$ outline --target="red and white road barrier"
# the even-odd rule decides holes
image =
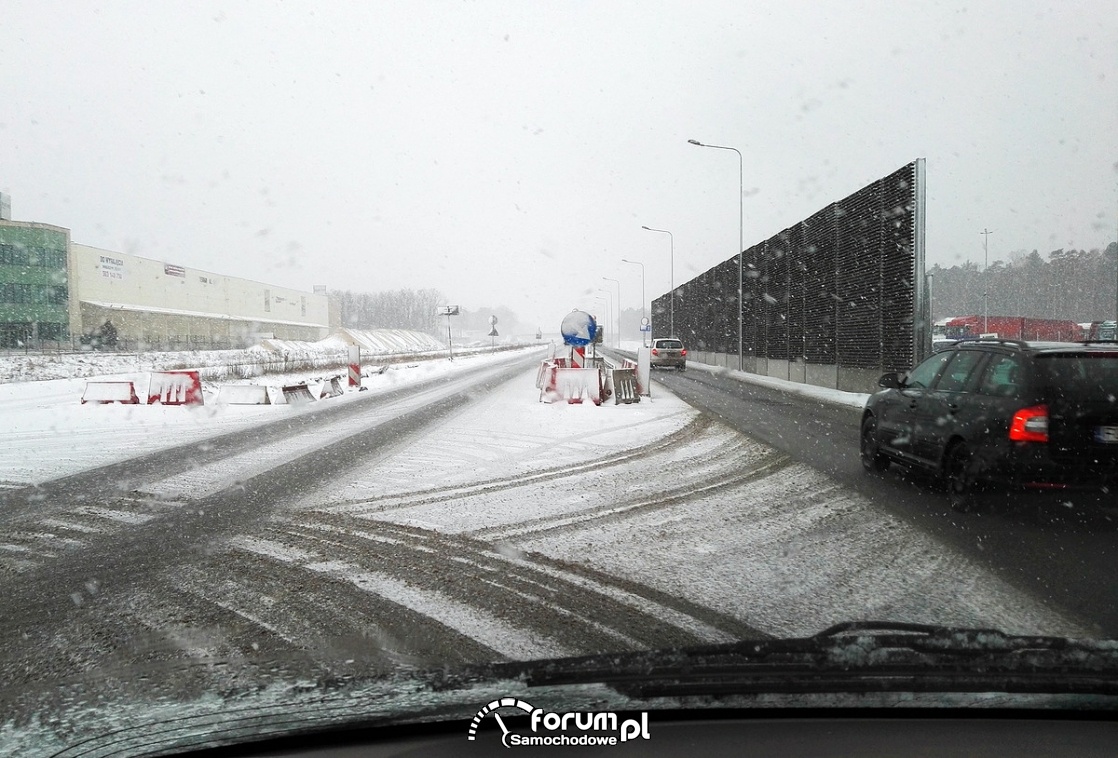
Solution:
[[[348,386],[353,387],[361,387],[361,381],[360,352],[360,346],[355,345],[351,345],[348,350],[349,354],[348,369]]]
[[[180,405],[203,405],[204,401],[199,372],[195,371],[174,371],[170,372],[153,372],[150,379],[147,404]]]
[[[556,400],[565,400],[569,403],[580,403],[587,399],[600,406],[603,395],[603,372],[597,368],[577,368],[567,365],[563,359],[544,360],[537,375],[537,387],[541,390],[540,401],[552,402]]]
[[[113,403],[130,404],[139,404],[140,400],[136,393],[133,381],[87,381],[81,400],[82,404],[90,403],[103,404]]]

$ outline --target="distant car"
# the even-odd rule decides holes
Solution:
[[[937,473],[945,479],[954,509],[962,511],[974,509],[977,485],[1007,485],[1023,489],[1052,491],[1095,490],[1104,504],[1118,504],[1112,493],[1118,492],[1118,343],[1029,343],[1012,340],[964,341],[934,354],[906,374],[888,373],[878,381],[884,389],[868,398],[861,424],[861,461],[868,471],[884,471],[893,461]]]
[[[654,339],[651,348],[650,366],[654,368],[659,367],[663,368],[672,367],[682,371],[686,369],[686,358],[687,352],[681,340],[673,338],[666,338],[662,339]]]

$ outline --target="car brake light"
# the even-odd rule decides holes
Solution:
[[[682,349],[681,352],[681,356],[686,356],[687,354],[687,353],[686,349]]]
[[[1009,439],[1018,442],[1038,442],[1045,443],[1049,442],[1048,431],[1048,405],[1037,405],[1019,410],[1013,416],[1009,432]]]
[[[654,348],[650,351],[653,356],[657,356],[659,354],[658,349]]]

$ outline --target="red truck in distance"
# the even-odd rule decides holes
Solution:
[[[1083,340],[1083,329],[1077,322],[1068,320],[1043,319],[1020,317],[971,315],[953,318],[946,322],[943,337],[949,339],[975,339],[986,333],[1005,339],[1015,339],[1027,341],[1050,341],[1071,342]]]

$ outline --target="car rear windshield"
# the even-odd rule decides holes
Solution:
[[[656,344],[658,348],[665,349],[682,349],[683,346],[681,341],[677,340],[659,340]]]
[[[1118,351],[1112,352],[1038,355],[1038,364],[1046,394],[1066,400],[1076,400],[1094,403],[1110,403],[1118,410]]]

